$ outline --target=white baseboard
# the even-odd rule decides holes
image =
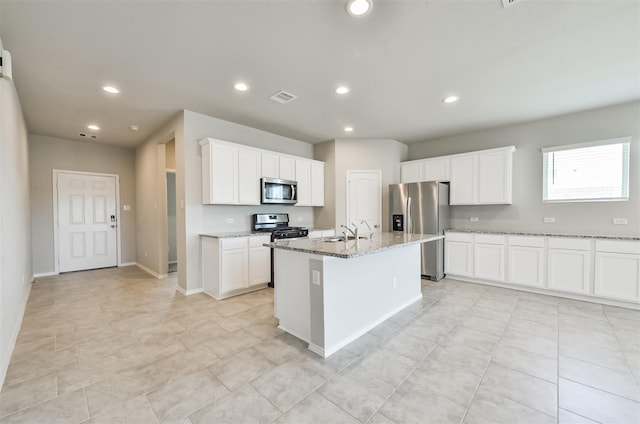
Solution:
[[[46,272],[44,273],[36,273],[33,275],[32,282],[33,280],[34,279],[44,277],[60,275],[59,274],[58,272]]]
[[[446,274],[445,278],[459,281],[486,285],[533,293],[558,297],[588,302],[637,310],[640,310],[640,304],[593,296],[587,295],[576,294],[558,291],[552,289],[531,287],[507,283],[488,281],[469,277]]]
[[[31,284],[28,284],[28,289],[23,300],[21,310],[15,325],[13,333],[11,335],[11,341],[7,350],[2,358],[2,362],[0,365],[0,387],[3,387],[6,375],[11,358],[23,320],[26,307],[30,294],[31,288]]]
[[[118,265],[118,267],[135,266],[136,264],[136,262],[129,262],[127,263],[122,263]]]
[[[139,263],[135,263],[136,266],[155,277],[155,278],[160,279],[166,278],[169,275],[165,274],[160,274],[143,265]]]
[[[180,293],[186,296],[201,293],[204,291],[202,288],[187,290],[179,286],[176,286],[176,290]]]

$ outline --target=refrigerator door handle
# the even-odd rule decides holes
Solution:
[[[406,232],[411,233],[412,233],[412,226],[411,207],[411,197],[407,197],[407,215]]]

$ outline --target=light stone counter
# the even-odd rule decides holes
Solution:
[[[219,238],[217,239],[228,238],[248,237],[261,236],[270,236],[270,232],[260,231],[252,231],[248,230],[246,231],[225,232],[217,233],[201,233],[200,236],[204,237]]]
[[[325,256],[330,256],[348,259],[381,252],[414,244],[418,244],[445,238],[441,235],[429,234],[411,234],[401,233],[384,232],[380,233],[374,233],[373,239],[364,239],[335,242],[324,241],[324,239],[311,239],[279,240],[272,243],[265,244],[263,246]]]

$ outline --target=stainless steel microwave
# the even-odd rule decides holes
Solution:
[[[261,204],[297,204],[297,182],[295,181],[272,178],[261,178],[261,190],[262,196]]]

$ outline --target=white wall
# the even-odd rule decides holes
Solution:
[[[120,209],[118,213],[121,241],[121,259],[123,263],[135,262],[135,215],[136,211],[134,159],[135,151],[130,148],[80,141],[76,141],[30,134],[29,139],[29,163],[30,173],[32,240],[33,251],[32,258],[35,275],[55,272],[53,213],[53,198],[52,169],[113,174],[119,175],[119,195]],[[131,211],[122,211],[122,205],[131,205]]]
[[[29,182],[28,137],[27,129],[18,95],[13,82],[0,77],[0,253],[0,387],[2,387],[13,348],[18,334],[31,285],[32,278]]]
[[[334,228],[346,223],[347,170],[382,170],[382,231],[388,231],[389,224],[388,209],[389,211],[388,188],[389,184],[400,183],[400,162],[406,160],[407,154],[407,146],[394,140],[384,139],[337,139],[337,140],[324,143],[315,146],[316,159],[327,162],[325,173],[325,184],[333,189],[326,190],[325,203],[325,210],[316,212],[316,225],[325,227]],[[331,199],[327,198],[332,195]]]
[[[471,206],[452,206],[451,211],[451,227],[465,229],[498,230],[580,234],[599,234],[637,236],[640,232],[640,102],[629,103],[526,123],[483,130],[409,145],[409,160],[425,158],[504,146],[515,145],[513,183],[513,205]],[[542,203],[542,155],[540,148],[620,137],[631,136],[629,201],[623,202]],[[628,218],[628,225],[613,225],[612,221],[614,217]],[[556,224],[543,224],[543,217],[556,217]],[[469,222],[471,216],[479,217],[479,222]]]

